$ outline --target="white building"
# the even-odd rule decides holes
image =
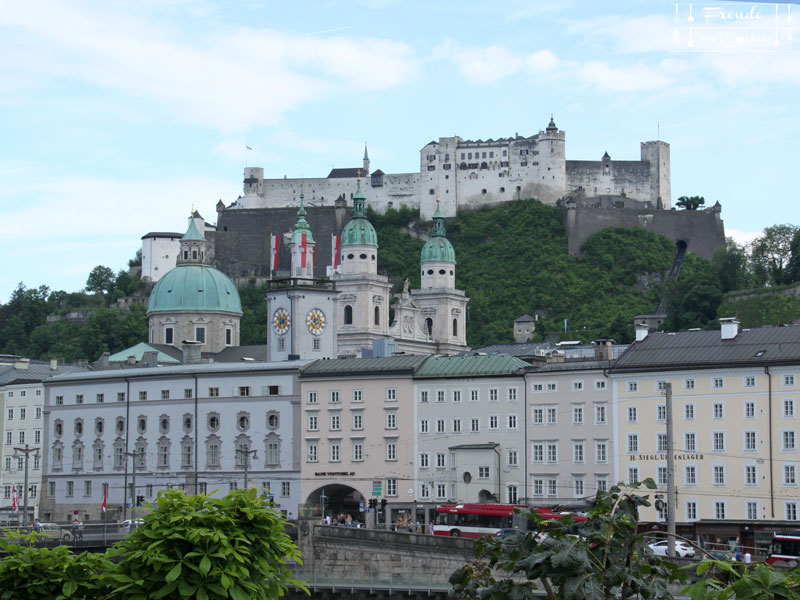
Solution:
[[[248,362],[187,364],[166,367],[118,369],[65,375],[47,381],[44,408],[45,451],[43,460],[45,495],[40,506],[43,520],[71,520],[77,513],[83,520],[100,519],[103,495],[106,490],[109,521],[131,514],[128,507],[138,495],[151,502],[160,490],[176,487],[192,492],[223,494],[245,485],[256,486],[272,494],[279,509],[296,514],[299,497],[299,457],[295,440],[298,424],[299,402],[298,369],[304,361],[273,363]],[[135,464],[136,488],[132,488]]]

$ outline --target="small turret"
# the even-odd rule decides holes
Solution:
[[[455,252],[451,243],[446,237],[444,219],[440,210],[440,200],[437,196],[436,210],[434,213],[430,239],[424,245],[421,254],[421,288],[440,288],[455,289],[455,267],[456,261]]]
[[[370,173],[370,160],[368,154],[367,145],[365,141],[365,147],[363,159],[363,170],[365,177],[368,177]]]
[[[314,265],[315,243],[310,227],[305,218],[307,213],[304,204],[304,195],[301,187],[300,200],[300,206],[297,213],[298,217],[295,227],[288,245],[290,249],[292,266],[291,271],[293,277],[307,278],[312,279],[314,276]]]
[[[200,265],[205,264],[205,239],[203,235],[197,227],[194,218],[190,218],[187,230],[180,242],[180,250],[177,261],[177,265],[193,264]],[[192,217],[195,217],[193,212]]]

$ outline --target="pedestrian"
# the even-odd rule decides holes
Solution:
[[[43,530],[42,526],[38,518],[35,518],[33,525],[33,530],[38,533],[41,533]]]
[[[746,552],[744,555],[744,563],[746,564],[750,564],[751,562],[751,557],[752,559],[750,552]]]
[[[83,540],[84,525],[82,520],[78,520],[78,538],[79,540]]]
[[[76,540],[78,536],[78,523],[77,518],[74,518],[72,524],[71,528],[72,530],[72,534],[73,540]]]
[[[739,551],[737,551],[735,555],[735,560],[736,562],[740,562],[742,557],[741,556],[741,552]]]

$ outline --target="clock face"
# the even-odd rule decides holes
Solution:
[[[290,325],[290,318],[288,313],[284,308],[280,308],[275,311],[273,318],[273,327],[276,333],[281,335],[286,333],[289,329]]]
[[[319,309],[315,308],[309,312],[306,318],[307,325],[310,332],[315,335],[320,335],[325,328],[326,320],[324,313]]]

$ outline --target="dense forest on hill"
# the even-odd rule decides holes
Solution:
[[[540,317],[534,340],[565,339],[588,341],[606,336],[625,343],[633,339],[632,317],[653,312],[665,294],[669,314],[665,329],[716,328],[718,316],[738,316],[747,327],[793,322],[800,317],[800,300],[791,292],[800,280],[800,235],[793,225],[774,225],[746,248],[730,240],[709,262],[691,254],[686,256],[679,279],[663,283],[672,261],[675,247],[668,239],[637,229],[608,229],[589,239],[580,257],[569,256],[560,209],[530,199],[475,211],[463,211],[445,225],[457,255],[456,282],[470,298],[467,329],[468,343],[473,347],[512,341],[513,320],[526,313]],[[104,350],[114,353],[146,339],[147,329],[144,306],[134,305],[124,312],[111,307],[117,299],[142,291],[143,284],[124,269],[115,274],[109,267],[97,266],[88,276],[86,289],[78,292],[52,291],[46,286],[28,288],[21,282],[6,304],[0,304],[0,352],[37,358],[96,359]],[[406,276],[416,288],[420,281],[419,258],[430,223],[419,223],[419,212],[404,208],[381,215],[369,212],[380,242],[379,271],[388,275],[399,292]],[[259,344],[265,341],[267,321],[264,286],[249,284],[240,288],[243,310],[241,344]],[[47,316],[86,311],[83,319],[47,322]],[[129,262],[130,267],[141,263],[139,255]]]

